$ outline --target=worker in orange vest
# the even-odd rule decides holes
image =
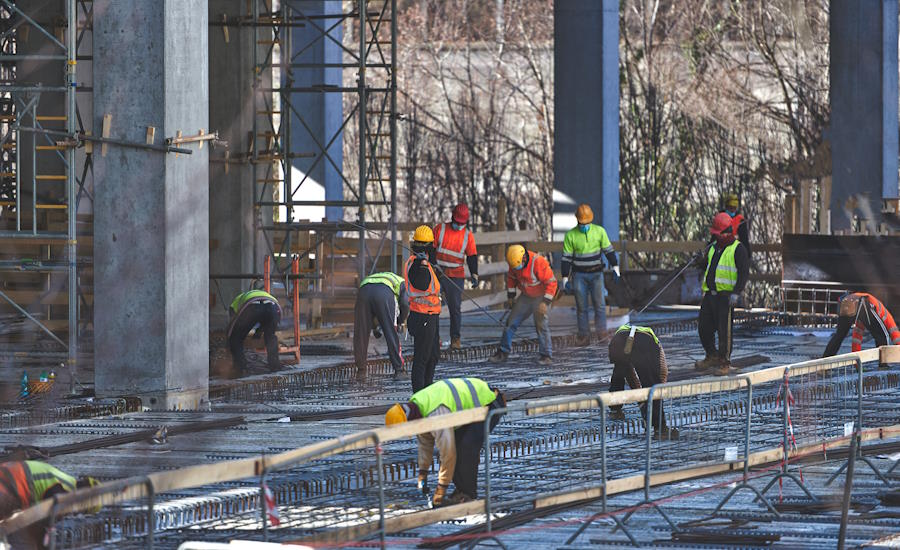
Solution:
[[[835,355],[853,325],[851,351],[856,352],[862,349],[863,334],[866,329],[871,333],[877,346],[892,345],[900,345],[900,332],[892,315],[880,301],[870,294],[859,292],[845,294],[841,299],[839,305],[839,317],[836,332],[828,342],[823,357],[829,357]]]
[[[476,241],[473,234],[466,226],[469,219],[469,209],[465,203],[459,203],[453,209],[451,223],[438,223],[433,229],[437,264],[441,273],[440,278],[441,290],[449,310],[450,322],[451,349],[461,349],[461,305],[463,289],[465,282],[465,270],[464,263],[468,265],[472,287],[477,289],[479,282]]]
[[[488,361],[498,363],[506,361],[511,350],[512,339],[517,329],[525,318],[532,314],[538,335],[540,356],[539,365],[552,365],[552,344],[548,316],[550,307],[557,291],[558,283],[547,259],[537,253],[528,251],[522,245],[513,245],[507,248],[506,258],[509,269],[507,276],[507,306],[510,311],[498,350]],[[516,299],[516,288],[522,291]]]
[[[752,253],[749,235],[749,222],[745,216],[739,212],[739,199],[736,193],[730,193],[725,196],[723,212],[730,216],[732,224],[732,233],[742,244],[746,249],[752,259]]]
[[[413,393],[433,384],[434,373],[440,354],[439,316],[441,310],[440,281],[433,267],[435,260],[434,237],[432,229],[424,224],[415,230],[411,249],[413,254],[407,261],[403,270],[404,279],[408,294],[410,311],[407,321],[408,330],[414,339],[414,347],[412,373],[412,381]]]

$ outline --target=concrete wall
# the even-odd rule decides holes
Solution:
[[[208,234],[208,147],[191,146],[194,154],[177,156],[153,151],[110,146],[106,156],[95,154],[95,375],[96,392],[99,396],[129,394],[144,396],[147,405],[159,408],[198,407],[208,394]],[[157,143],[180,130],[186,134],[209,128],[208,33],[208,9],[206,0],[95,0],[94,5],[94,59],[100,68],[94,79],[94,128],[100,128],[104,113],[112,114],[112,137],[143,143],[147,126],[157,127]]]

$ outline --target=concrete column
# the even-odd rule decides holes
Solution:
[[[898,0],[831,0],[830,5],[830,79],[831,125],[830,136],[833,177],[832,181],[831,214],[832,229],[847,229],[852,221],[848,214],[856,214],[877,223],[881,206],[881,198],[898,198]]]
[[[294,107],[291,122],[291,153],[313,153],[313,157],[295,158],[292,165],[325,189],[325,200],[344,200],[344,186],[340,171],[334,167],[341,167],[343,163],[342,135],[338,136],[326,149],[334,164],[320,154],[338,132],[343,121],[342,93],[292,93],[290,100]],[[338,67],[316,67],[310,65],[343,63],[341,44],[343,26],[338,18],[316,18],[323,15],[338,15],[342,13],[342,2],[338,0],[320,0],[299,3],[297,7],[306,15],[313,18],[306,25],[292,29],[292,53],[293,63],[308,66],[293,68],[293,88],[305,88],[327,86],[342,87],[342,70]],[[343,207],[326,207],[325,216],[330,220],[343,220]],[[303,179],[299,174],[294,176],[294,187]],[[323,32],[330,29],[329,38],[323,36]],[[297,199],[303,200],[302,193],[298,193]]]
[[[558,235],[575,225],[574,211],[578,203],[587,202],[595,212],[595,223],[603,225],[612,240],[619,240],[619,136],[618,123],[619,101],[618,62],[618,0],[587,2],[580,0],[557,0],[554,4],[554,103],[555,115],[554,188],[572,200],[554,203],[554,233]]]
[[[190,146],[192,155],[176,155],[140,149],[109,146],[107,154],[95,153],[95,311],[95,385],[98,396],[137,394],[153,408],[198,407],[208,398],[208,331],[209,147]],[[104,114],[112,114],[111,137],[144,143],[148,125],[156,128],[156,144],[180,130],[187,135],[209,127],[208,48],[208,9],[206,0],[94,0],[94,58],[96,66],[105,68],[94,75],[94,128],[100,128]]]

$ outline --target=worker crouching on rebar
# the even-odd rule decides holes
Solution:
[[[633,390],[667,382],[668,369],[664,351],[657,337],[651,328],[625,324],[618,328],[608,346],[610,360],[614,365],[609,392],[623,391],[626,381]],[[666,439],[678,439],[678,429],[667,427],[662,400],[654,400],[651,419],[655,437]],[[609,418],[613,420],[624,420],[625,416],[621,405],[611,405]],[[648,404],[644,403],[640,405],[642,417],[646,421]]]
[[[366,372],[366,362],[370,333],[378,338],[383,334],[387,349],[394,371],[394,379],[398,380],[403,376],[404,366],[399,337],[400,327],[406,324],[409,313],[409,299],[406,283],[402,277],[391,272],[383,272],[370,275],[363,279],[358,290],[355,306],[353,348],[358,380],[364,380]]]
[[[229,313],[231,317],[227,332],[228,343],[233,362],[233,368],[239,377],[245,375],[246,361],[244,354],[244,340],[253,328],[258,326],[256,336],[262,331],[267,351],[267,362],[270,371],[276,371],[281,368],[277,330],[281,317],[282,312],[277,300],[270,294],[262,290],[251,290],[238,295],[232,302],[229,309]]]
[[[453,428],[446,428],[418,434],[418,487],[424,494],[428,494],[427,479],[436,445],[440,456],[440,468],[438,474],[438,484],[432,497],[433,507],[456,504],[472,500],[477,497],[477,481],[480,456],[484,441],[484,420]],[[423,418],[431,418],[463,410],[486,406],[492,409],[504,408],[506,404],[503,394],[478,378],[469,377],[440,380],[413,394],[407,403],[394,405],[385,415],[386,426]],[[502,415],[498,414],[491,418],[489,430],[493,430]],[[447,491],[451,480],[456,488],[448,497]]]
[[[433,267],[435,260],[434,238],[432,229],[423,224],[415,230],[411,248],[413,255],[407,260],[403,272],[409,300],[408,330],[414,339],[414,347],[412,373],[412,385],[414,393],[433,383],[435,368],[440,356],[439,320],[441,308],[441,285]]]
[[[836,354],[851,328],[853,327],[851,351],[855,352],[861,351],[864,331],[868,330],[873,336],[876,346],[893,345],[900,345],[900,332],[893,317],[884,304],[870,294],[857,292],[847,294],[841,297],[839,307],[839,317],[836,331],[827,344],[823,357],[829,357]]]

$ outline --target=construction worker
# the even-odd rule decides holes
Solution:
[[[737,195],[733,193],[729,193],[725,197],[723,212],[729,215],[731,218],[733,229],[733,233],[737,238],[747,249],[748,254],[752,259],[752,251],[749,238],[749,221],[739,211],[739,199]]]
[[[728,375],[731,367],[730,359],[732,348],[732,319],[733,309],[738,303],[749,276],[749,254],[745,246],[735,238],[731,216],[723,212],[714,217],[710,230],[711,235],[715,238],[715,246],[709,248],[707,256],[707,266],[701,286],[704,293],[701,303],[698,324],[699,335],[706,354],[704,359],[696,363],[695,367],[699,370],[713,369],[715,375]],[[716,346],[716,333],[718,333],[718,350]]]
[[[276,299],[266,291],[260,290],[250,290],[235,297],[230,306],[229,313],[231,318],[227,331],[227,338],[233,362],[234,369],[239,375],[243,375],[246,367],[246,361],[244,355],[244,340],[253,328],[258,326],[256,336],[262,331],[266,345],[268,366],[270,371],[276,371],[280,369],[279,348],[276,331],[281,318],[281,309]]]
[[[0,463],[0,519],[6,519],[18,510],[23,510],[45,499],[52,498],[56,495],[71,492],[81,488],[91,487],[99,483],[92,477],[76,478],[44,462],[26,460]],[[13,548],[43,548],[44,535],[48,524],[46,520],[12,534],[8,540]]]
[[[461,349],[461,305],[465,276],[464,258],[469,270],[472,287],[477,289],[479,282],[476,242],[473,233],[466,227],[469,217],[469,209],[465,203],[459,203],[453,208],[451,223],[439,223],[434,228],[436,256],[437,265],[441,273],[440,278],[441,290],[449,310],[450,322],[451,349]]]
[[[618,328],[611,340],[608,347],[610,361],[614,364],[609,391],[614,392],[623,390],[626,380],[630,388],[635,389],[653,386],[667,381],[668,369],[664,351],[652,328],[626,324]],[[678,439],[678,429],[667,427],[662,400],[654,400],[651,421],[655,434],[667,439]],[[625,416],[621,405],[612,405],[609,419],[624,420]],[[646,420],[646,403],[641,405],[642,418]]]
[[[856,352],[862,349],[863,334],[866,329],[872,334],[876,346],[893,345],[900,345],[900,332],[892,315],[880,301],[870,294],[859,292],[845,294],[840,300],[838,324],[835,332],[827,344],[823,357],[828,357],[836,355],[851,326],[853,326],[851,351]]]
[[[414,339],[414,354],[411,379],[414,393],[433,383],[434,372],[440,355],[439,318],[441,307],[441,299],[440,295],[441,285],[433,267],[435,260],[434,237],[432,229],[428,226],[422,225],[415,230],[411,249],[413,254],[407,261],[404,267],[404,278],[409,298],[408,330]]]
[[[432,497],[432,503],[435,507],[470,501],[477,497],[477,481],[480,456],[484,441],[484,421],[478,421],[458,427],[440,429],[418,435],[418,488],[427,495],[427,479],[436,445],[440,456],[440,466],[437,486]],[[413,394],[407,403],[392,405],[385,417],[385,424],[389,426],[399,423],[424,418],[428,418],[464,410],[486,406],[492,409],[504,408],[506,404],[503,394],[478,378],[469,377],[440,380]],[[498,414],[491,418],[489,430],[492,431],[502,415]],[[450,496],[446,495],[451,479],[456,489]]]
[[[589,204],[580,204],[576,211],[577,226],[567,232],[564,239],[561,272],[563,279],[563,286],[567,293],[574,292],[577,311],[578,334],[576,344],[585,346],[590,342],[588,313],[589,299],[593,301],[595,330],[602,335],[606,330],[606,306],[604,286],[604,255],[613,272],[614,279],[617,283],[621,277],[616,254],[604,228],[592,223],[594,216]],[[571,271],[572,281],[567,280]]]
[[[538,336],[540,357],[539,365],[552,365],[552,346],[549,322],[549,309],[557,290],[557,281],[547,259],[536,253],[527,250],[521,245],[512,245],[507,248],[506,259],[509,269],[507,275],[507,307],[510,311],[498,350],[488,360],[495,363],[505,362],[511,349],[513,336],[524,319],[532,314]],[[522,291],[516,299],[516,288]]]
[[[394,372],[394,380],[400,379],[403,375],[404,367],[399,337],[400,327],[406,323],[409,312],[409,298],[405,281],[401,276],[391,272],[383,272],[370,275],[363,279],[360,285],[355,304],[353,349],[358,379],[365,379],[368,346],[370,333],[379,338],[383,334]]]

